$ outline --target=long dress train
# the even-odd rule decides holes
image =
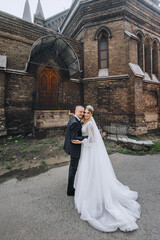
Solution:
[[[115,174],[111,163],[104,144],[96,124],[92,116],[92,120],[83,125],[82,129],[82,133],[84,136],[88,135],[88,139],[83,140],[81,152],[81,156],[79,162],[74,184],[75,190],[75,195],[74,199],[76,208],[81,215],[81,219],[87,221],[90,225],[99,230],[105,232],[112,232],[117,230],[118,228],[122,231],[132,231],[139,228],[136,223],[137,218],[140,218],[140,206],[136,200],[138,197],[138,192],[132,191],[126,186],[119,182]]]

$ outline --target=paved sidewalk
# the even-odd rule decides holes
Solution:
[[[34,177],[18,181],[14,179],[8,181],[0,184],[0,240],[159,240],[160,238],[160,180],[160,154],[155,155],[137,156],[130,156],[117,153],[110,156],[112,162],[118,179],[123,183],[129,186],[131,189],[139,192],[139,197],[138,201],[141,205],[142,211],[141,219],[138,221],[139,229],[130,233],[124,233],[119,231],[112,233],[106,233],[100,232],[92,228],[87,222],[80,220],[80,217],[74,207],[73,197],[66,197],[66,189],[68,173],[68,166],[52,169],[47,172]]]

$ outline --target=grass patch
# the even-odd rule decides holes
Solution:
[[[39,152],[39,149],[34,149],[34,152],[37,153]]]
[[[45,161],[42,161],[41,165],[43,166],[43,167],[47,165]]]
[[[64,147],[64,144],[60,144],[59,147],[62,151]]]
[[[23,145],[20,147],[20,151],[18,152],[22,153],[26,152],[26,151],[28,147],[29,146]]]
[[[143,146],[143,149],[138,151],[137,149],[136,151],[134,150],[128,149],[120,147],[117,148],[117,151],[120,153],[124,154],[139,155],[154,154],[160,153],[160,142],[155,141],[154,143],[153,141],[153,145],[149,147]]]
[[[11,170],[12,168],[12,164],[11,163],[7,165],[6,169]]]
[[[47,138],[43,139],[36,139],[28,135],[23,136],[22,134],[18,136],[13,136],[7,137],[0,139],[0,170],[8,169],[11,170],[14,168],[18,168],[21,169],[23,165],[27,162],[32,166],[35,162],[39,162],[42,167],[48,165],[46,159],[53,158],[59,159],[64,158],[69,156],[63,151],[64,140],[65,136],[60,135],[56,137]],[[108,154],[112,154],[118,152],[122,154],[138,155],[153,154],[160,153],[160,139],[156,135],[155,138],[150,139],[155,142],[152,146],[144,147],[140,150],[128,149],[129,146],[117,144],[116,142],[106,139],[104,141]],[[140,140],[139,138],[133,137],[132,139]],[[145,140],[147,140],[150,138],[144,136]]]
[[[11,157],[7,160],[10,162],[14,159]]]
[[[120,147],[118,147],[117,150],[119,153],[124,154],[137,155],[138,155],[138,152],[130,149],[124,149]]]
[[[50,139],[50,143],[54,145],[56,144],[56,140],[54,139]]]
[[[152,142],[154,143],[149,153],[153,154],[158,153],[160,153],[160,142],[154,141],[156,142]]]

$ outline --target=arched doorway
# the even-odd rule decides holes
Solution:
[[[57,71],[53,68],[51,68],[43,66],[40,70],[38,76],[38,96],[39,108],[45,110],[58,109],[58,76]]]
[[[29,73],[35,77],[35,88],[33,92],[33,100],[34,122],[34,134],[37,138],[48,136],[52,136],[52,130],[54,135],[55,128],[59,128],[66,127],[67,123],[71,116],[68,105],[72,107],[72,94],[79,103],[81,99],[80,92],[81,88],[79,83],[75,82],[74,88],[70,78],[76,74],[80,77],[80,68],[78,56],[74,50],[66,40],[61,37],[57,34],[53,34],[42,37],[35,42],[32,46],[26,69]],[[60,129],[57,130],[59,133]]]

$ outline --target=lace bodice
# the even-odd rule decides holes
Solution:
[[[83,140],[83,143],[85,146],[89,146],[91,143],[95,142],[95,138],[94,129],[92,121],[89,121],[85,124],[83,124],[82,129],[82,136],[88,136],[88,138]]]

